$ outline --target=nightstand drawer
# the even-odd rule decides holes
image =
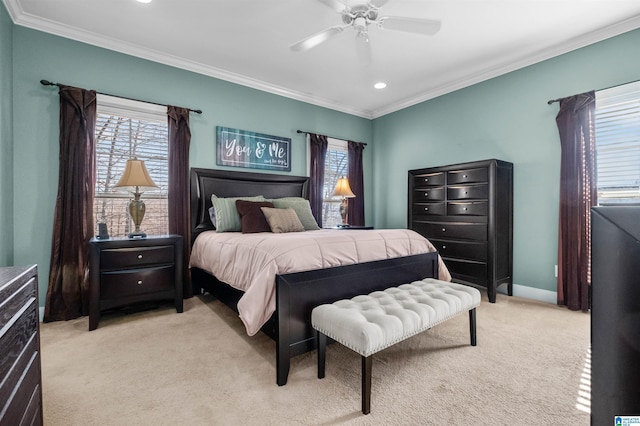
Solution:
[[[128,248],[106,249],[102,250],[100,255],[101,257],[100,261],[101,269],[117,269],[141,267],[148,265],[154,265],[166,263],[173,263],[175,258],[173,245],[165,245],[163,246],[135,247]]]
[[[159,267],[125,271],[109,272],[102,273],[100,279],[100,300],[121,298],[141,294],[146,294],[156,292],[174,290],[173,274],[173,266],[166,266],[164,267]]]

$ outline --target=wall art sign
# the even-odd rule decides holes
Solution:
[[[216,126],[217,138],[217,165],[286,171],[291,171],[290,156],[291,139],[224,127]]]

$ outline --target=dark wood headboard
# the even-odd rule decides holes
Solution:
[[[297,197],[309,198],[309,177],[243,172],[197,168],[191,168],[190,177],[190,184],[191,240],[194,241],[196,236],[203,231],[215,229],[210,221],[208,209],[212,206],[211,197],[212,193],[219,197],[257,196],[262,195],[266,198]]]

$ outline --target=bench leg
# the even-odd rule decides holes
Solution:
[[[327,336],[320,332],[316,330],[317,346],[318,378],[321,379],[325,377],[325,368],[326,350]]]
[[[469,317],[470,331],[471,343],[472,347],[477,345],[476,334],[476,308],[472,308],[474,309],[469,310]]]
[[[364,357],[366,356],[361,356],[362,364],[362,411],[365,415],[370,413],[371,395],[371,386],[372,364],[372,356]]]

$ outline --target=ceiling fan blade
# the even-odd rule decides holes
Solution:
[[[326,41],[332,37],[338,35],[344,30],[345,26],[335,26],[322,31],[306,38],[289,46],[292,51],[298,52],[302,52],[310,49]]]
[[[395,17],[382,17],[378,20],[384,29],[401,31],[429,35],[434,35],[441,29],[441,21],[435,20],[413,18]]]
[[[338,0],[317,0],[320,2],[339,13],[342,13],[345,9],[349,8],[342,1]]]
[[[369,2],[368,3],[378,9],[385,5],[388,1],[389,0],[369,0]]]

